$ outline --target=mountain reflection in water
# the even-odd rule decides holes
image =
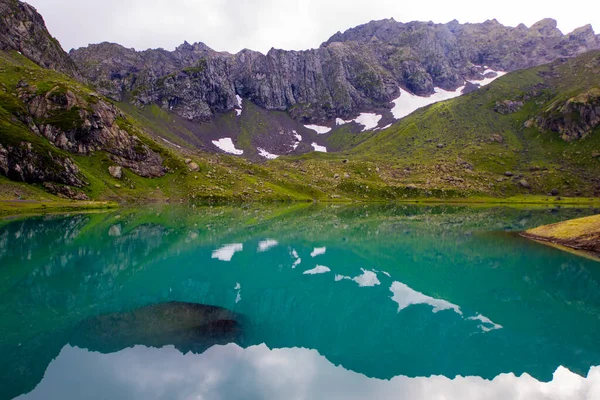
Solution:
[[[247,391],[249,397],[282,397],[283,388],[300,397],[352,397],[344,391],[349,387],[359,394],[380,396],[400,390],[427,397],[446,391],[448,399],[462,394],[468,387],[510,390],[531,384],[554,395],[560,387],[594,388],[593,381],[566,374],[562,366],[583,377],[600,364],[600,264],[520,237],[513,232],[599,212],[593,209],[527,209],[392,205],[326,206],[294,205],[290,207],[151,208],[98,214],[48,216],[0,222],[0,399],[9,399],[27,393],[44,398],[91,398],[105,394],[114,399],[141,396],[147,391],[149,398],[177,398],[180,392],[168,382],[181,382],[182,391],[214,390],[204,398],[229,398],[233,390]],[[204,304],[230,310],[237,316],[243,316],[242,330],[222,335],[218,341],[192,341],[189,336],[146,334],[117,329],[107,338],[82,328],[86,321],[173,302]],[[195,364],[220,367],[205,377]],[[265,368],[274,365],[270,384],[261,381]],[[105,392],[90,393],[94,380]],[[106,371],[121,371],[110,381]],[[152,366],[164,375],[152,376]],[[223,375],[231,383],[219,386]],[[505,372],[524,377],[517,381]],[[71,387],[71,395],[60,390]],[[450,381],[457,376],[473,377]]]

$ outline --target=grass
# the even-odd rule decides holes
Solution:
[[[570,220],[554,224],[544,226],[533,229],[527,231],[528,234],[534,235],[540,237],[565,240],[570,240],[580,238],[592,234],[600,234],[600,215],[595,215],[587,217]]]

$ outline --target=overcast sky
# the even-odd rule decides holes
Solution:
[[[171,50],[184,41],[205,43],[215,50],[224,50],[234,53],[244,48],[248,48],[266,53],[271,47],[300,50],[317,47],[334,33],[373,20],[391,18],[404,22],[416,20],[444,23],[454,19],[464,22],[480,22],[494,18],[506,25],[515,26],[522,22],[529,26],[541,19],[548,17],[558,20],[559,28],[565,33],[590,22],[598,34],[600,30],[600,0],[581,0],[571,3],[562,1],[514,0],[493,1],[449,0],[256,0],[27,0],[43,15],[52,35],[57,37],[66,50],[104,41],[116,42],[140,50],[160,47]]]

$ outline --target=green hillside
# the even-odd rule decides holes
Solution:
[[[371,135],[350,151],[351,156],[369,160],[394,160],[398,168],[408,167],[407,178],[419,187],[448,185],[464,188],[470,187],[498,196],[510,195],[518,192],[545,193],[554,190],[562,195],[589,196],[600,194],[600,101],[600,52],[594,51],[573,59],[557,61],[549,65],[514,72],[473,93],[419,110],[383,132]],[[519,104],[514,111],[506,114],[496,111],[511,102]],[[558,127],[558,132],[554,132],[547,127]]]

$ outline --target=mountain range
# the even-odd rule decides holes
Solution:
[[[1,197],[49,198],[47,193],[70,198],[126,201],[161,200],[371,200],[431,197],[436,198],[486,196],[505,197],[523,194],[589,196],[600,194],[599,170],[600,80],[600,38],[589,25],[563,35],[554,20],[546,19],[531,26],[505,27],[493,19],[480,24],[374,21],[336,34],[316,49],[301,51],[270,50],[266,55],[246,49],[236,54],[215,51],[202,43],[184,43],[173,51],[160,49],[137,51],[109,42],[65,52],[46,29],[43,19],[31,5],[15,0],[0,0],[0,173]]]

